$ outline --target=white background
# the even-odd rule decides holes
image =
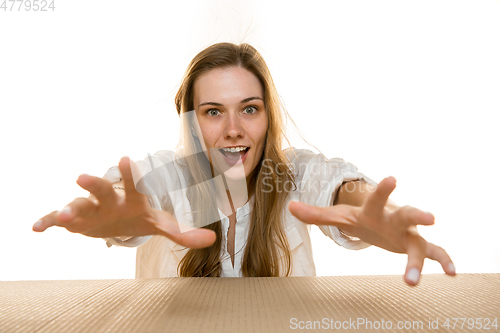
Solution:
[[[264,54],[286,108],[306,139],[328,157],[341,157],[357,166],[359,170],[377,182],[392,174],[399,183],[391,198],[400,205],[408,204],[433,213],[436,217],[435,226],[419,228],[428,240],[444,247],[454,259],[458,273],[500,272],[499,181],[500,42],[500,0],[357,1],[88,1],[55,1],[55,12],[16,11],[0,11],[0,75],[1,209],[0,280],[134,278],[135,249],[105,247],[105,242],[55,228],[36,234],[30,227],[42,216],[87,193],[75,183],[81,172],[101,176],[124,155],[136,160],[162,149],[174,149],[179,123],[172,99],[188,63],[197,52],[218,41],[249,42]],[[316,228],[312,233],[318,275],[403,274],[407,257],[373,248],[353,252],[339,247]],[[439,265],[427,260],[423,273],[441,273]],[[291,143],[307,148],[299,139]]]

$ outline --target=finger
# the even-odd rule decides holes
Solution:
[[[62,209],[59,214],[55,215],[58,222],[62,223],[62,226],[72,221],[77,217],[85,218],[92,214],[93,214],[97,211],[98,207],[95,202],[92,201],[87,198],[81,197],[77,198]]]
[[[411,286],[417,285],[419,280],[425,258],[427,253],[426,250],[427,243],[418,233],[411,231],[407,231],[407,247],[408,261],[404,279],[407,284]]]
[[[134,181],[134,174],[136,178],[142,176],[136,165],[129,157],[122,157],[119,163],[119,167],[122,177],[125,189],[126,195],[126,200],[130,202],[131,201],[137,201],[148,200],[144,195],[137,191]]]
[[[385,206],[390,195],[396,186],[396,179],[392,176],[382,180],[377,186],[374,192],[370,193],[364,202],[363,207],[366,212],[370,214],[379,215],[383,214]]]
[[[58,222],[56,219],[56,215],[59,214],[59,211],[53,211],[40,219],[33,225],[32,230],[36,232],[42,232],[44,231],[48,228],[57,224]]]
[[[334,225],[340,227],[347,224],[351,224],[354,219],[353,218],[351,213],[346,205],[339,204],[339,205],[324,207],[313,206],[297,201],[289,201],[288,208],[291,213],[300,220],[305,223],[321,225]]]
[[[109,206],[113,205],[116,201],[117,195],[112,186],[112,184],[108,179],[83,174],[78,177],[77,184],[87,190],[93,194],[102,206]]]
[[[203,248],[207,247],[211,245],[215,242],[216,238],[216,234],[214,231],[202,228],[199,228],[176,235],[176,242],[181,245],[190,248]]]
[[[420,210],[414,207],[408,206],[403,206],[392,213],[389,217],[393,224],[401,227],[406,229],[408,227],[412,225],[430,225],[434,224],[434,217],[431,213],[427,213]]]
[[[180,245],[190,248],[203,248],[212,245],[216,239],[216,235],[214,231],[202,228],[195,228],[180,224],[178,222],[172,215],[165,211],[153,210],[153,212],[156,221],[158,221],[159,234],[168,238]],[[158,233],[158,230],[153,232]]]
[[[444,249],[431,243],[428,243],[427,248],[427,257],[433,260],[434,260],[438,261],[441,265],[446,274],[453,276],[456,274],[455,269],[455,267],[450,257]]]
[[[33,225],[33,231],[41,232],[45,230],[50,227],[55,226],[67,227],[74,220],[78,217],[86,218],[90,214],[95,213],[97,209],[97,205],[93,202],[86,198],[81,197],[76,199],[67,205],[62,209],[58,211],[54,211],[44,217],[38,221]]]

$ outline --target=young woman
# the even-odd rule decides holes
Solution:
[[[388,199],[395,186],[395,179],[391,177],[382,180],[378,185],[341,159],[327,159],[321,154],[293,148],[282,149],[286,139],[284,125],[285,110],[281,106],[271,75],[261,55],[251,45],[222,43],[210,46],[198,54],[190,63],[175,100],[177,111],[181,119],[181,137],[176,151],[162,151],[135,163],[125,157],[101,178],[81,174],[77,183],[92,194],[87,198],[77,198],[63,209],[46,215],[33,226],[33,230],[41,232],[52,226],[59,226],[88,236],[106,238],[108,245],[137,246],[136,277],[205,276],[310,276],[315,274],[309,230],[311,224],[316,224],[329,237],[348,249],[361,249],[371,244],[395,252],[409,254],[405,280],[410,285],[417,285],[425,257],[439,261],[447,275],[455,275],[455,268],[445,250],[428,242],[417,233],[416,226],[434,224],[434,216],[409,206],[399,207]]]

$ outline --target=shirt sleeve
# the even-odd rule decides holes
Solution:
[[[136,189],[147,196],[150,204],[153,209],[170,211],[172,209],[172,203],[167,188],[171,175],[169,171],[175,158],[174,152],[164,150],[156,152],[153,156],[149,155],[142,160],[134,161],[140,173],[141,178],[137,175],[133,175]],[[137,247],[146,243],[153,236],[138,236],[123,240],[117,237],[104,238],[108,247],[112,246]],[[106,171],[102,178],[107,179],[113,183],[123,180],[118,166],[113,166]]]
[[[302,149],[288,148],[286,152],[296,175],[297,189],[300,193],[299,198],[300,201],[310,205],[325,207],[332,205],[340,187],[344,182],[358,180],[362,180],[374,186],[378,184],[358,171],[356,167],[340,158],[334,158],[328,159],[322,154],[318,154],[306,149]],[[358,238],[349,236],[341,233],[337,227],[333,226],[322,225],[318,227],[324,234],[332,239],[339,245],[349,249],[363,249],[371,245],[362,241]]]

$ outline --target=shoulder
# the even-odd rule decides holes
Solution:
[[[283,150],[284,153],[288,160],[292,165],[293,169],[298,171],[306,165],[314,158],[319,154],[307,149],[299,149],[294,147],[290,147]]]
[[[313,151],[306,149],[302,149],[293,147],[289,147],[283,150],[283,151],[288,159],[292,162],[292,160],[301,160],[314,157],[314,156],[318,154],[313,152]]]
[[[160,195],[166,193],[167,191],[174,191],[182,188],[185,178],[183,170],[177,162],[177,155],[175,151],[167,150],[160,150],[153,154],[149,154],[141,160],[135,161],[137,168],[136,173],[133,172],[134,180],[139,192],[150,195]]]
[[[299,179],[306,180],[314,179],[315,180],[322,178],[332,179],[336,177],[345,177],[350,179],[361,178],[365,175],[360,174],[356,166],[339,157],[328,158],[321,153],[317,153],[307,149],[298,149],[294,147],[290,147],[284,150],[285,155],[286,155]]]
[[[168,150],[159,150],[152,155],[150,154],[146,157],[143,159],[147,161],[150,158],[148,157],[152,157],[164,163],[168,163],[174,161],[176,157],[176,153],[174,151]]]
[[[328,158],[321,153],[317,153],[312,151],[308,149],[299,149],[294,147],[290,147],[283,150],[286,156],[291,163],[300,163],[321,162],[325,162],[342,164],[347,162],[341,158],[337,157],[333,158]]]
[[[178,152],[170,150],[160,150],[153,154],[154,155],[149,154],[140,162],[147,164],[149,170],[161,168],[170,171],[168,172],[173,172],[174,170],[178,170],[180,166],[179,161],[182,159]]]
[[[308,149],[298,149],[294,147],[291,147],[284,149],[284,153],[294,169],[299,172],[305,172],[306,169],[310,168],[314,168],[337,167],[344,168],[347,163],[343,159],[339,158],[330,158],[325,157],[322,153],[317,153],[312,151]]]

